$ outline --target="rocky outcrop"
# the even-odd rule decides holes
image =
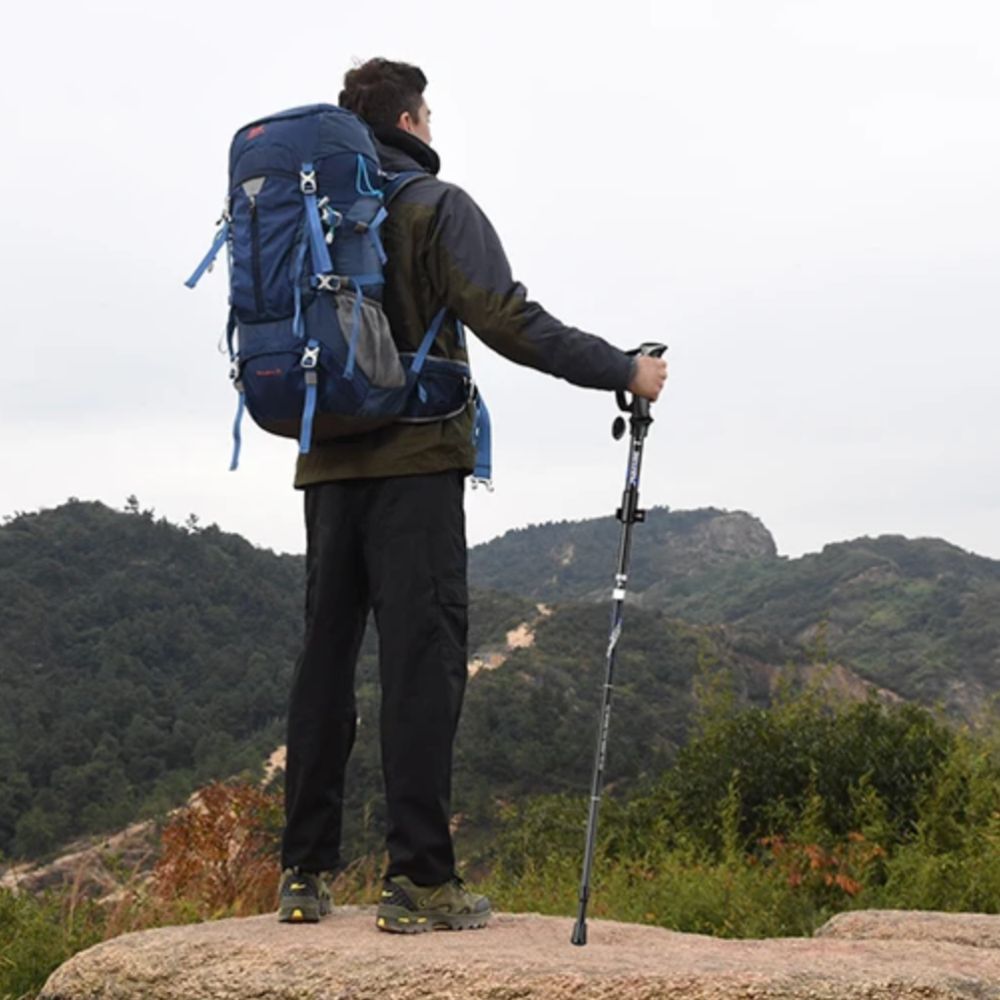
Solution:
[[[377,932],[370,908],[340,908],[317,925],[279,925],[271,915],[135,933],[103,943],[72,958],[51,976],[38,1000],[126,1000],[189,1000],[376,1000],[570,1000],[732,1000],[918,1000],[1000,1000],[1000,918],[977,915],[851,914],[831,922],[814,938],[754,941],[721,939],[607,921],[590,921],[588,946],[579,949],[569,943],[571,920],[531,915],[497,915],[484,931],[398,936]]]
[[[866,701],[872,694],[884,704],[901,704],[903,700],[897,693],[868,681],[844,664],[833,662],[805,664],[800,673],[805,684],[815,686],[832,694],[851,701]]]
[[[945,942],[981,948],[1000,949],[1000,916],[974,913],[952,913],[888,910],[864,910],[838,914],[816,931],[816,936],[853,940],[867,939]]]
[[[40,893],[48,889],[74,888],[81,895],[97,899],[113,897],[119,892],[124,881],[147,875],[155,863],[158,847],[158,833],[155,822],[143,821],[129,826],[121,831],[88,841],[82,840],[67,846],[62,854],[53,861],[42,864],[24,863],[11,866],[0,874],[0,889],[16,892]]]
[[[615,518],[599,518],[585,521],[543,524],[515,530],[469,550],[470,581],[479,588],[499,590],[543,600],[606,599],[612,576],[621,526]],[[746,512],[709,509],[671,512],[663,508],[651,508],[635,538],[629,584],[630,597],[648,594],[650,606],[656,606],[658,590],[679,580],[757,560],[777,560],[775,540],[760,520]]]
[[[684,546],[697,560],[696,569],[701,570],[713,564],[720,565],[736,560],[764,558],[768,559],[777,557],[776,546],[772,535],[759,519],[743,511],[721,511],[699,523],[686,537]],[[677,548],[682,548],[679,542]]]
[[[629,594],[639,605],[654,608],[669,603],[668,595],[671,587],[678,579],[694,577],[720,569],[736,567],[749,561],[777,559],[777,550],[773,537],[760,520],[746,512],[709,510],[688,524],[681,520],[682,530],[667,518],[653,518],[649,526],[651,530],[642,539],[643,552],[636,554],[636,567],[639,577],[653,575],[653,580],[646,587],[634,581],[635,590]],[[596,599],[606,599],[606,593],[589,595]],[[643,559],[648,559],[648,566],[642,568]]]
[[[493,670],[503,665],[516,649],[529,648],[535,644],[535,628],[540,621],[552,615],[552,609],[544,603],[537,603],[536,608],[537,613],[532,620],[523,622],[515,628],[507,631],[504,645],[478,651],[471,656],[468,663],[469,676],[473,677],[482,670]]]

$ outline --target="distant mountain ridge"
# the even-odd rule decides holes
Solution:
[[[692,623],[729,625],[765,633],[793,645],[814,645],[822,656],[849,664],[870,681],[926,703],[941,701],[949,710],[971,717],[985,700],[1000,692],[1000,561],[977,556],[939,539],[910,539],[892,535],[829,544],[820,552],[792,559],[777,556],[772,537],[758,520],[745,513],[714,510],[672,512],[662,508],[649,511],[646,522],[635,527],[633,568],[628,584],[633,605],[658,610]],[[470,574],[474,584],[524,593],[543,601],[608,599],[619,527],[615,518],[555,523],[511,531],[470,553]]]
[[[610,589],[621,524],[612,516],[588,520],[555,522],[513,530],[470,550],[470,579],[479,587],[509,591],[544,601],[583,599],[601,596]],[[691,511],[674,511],[658,506],[647,511],[645,521],[634,529],[629,578],[629,595],[640,602],[646,590],[718,569],[730,568],[751,561],[778,561],[774,539],[760,520],[744,512],[731,512],[709,508]]]

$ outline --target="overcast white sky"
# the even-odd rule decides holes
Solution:
[[[232,132],[246,121],[288,106],[337,98],[343,73],[354,59],[382,55],[422,65],[444,177],[467,188],[494,221],[519,279],[554,315],[626,347],[655,338],[670,344],[671,376],[647,447],[643,503],[744,509],[764,519],[783,553],[795,555],[846,538],[889,532],[940,537],[1000,559],[1000,335],[1000,6],[991,0],[624,0],[615,3],[427,0],[377,3],[55,2],[9,8],[0,45],[0,209],[3,363],[0,367],[0,514],[55,505],[72,495],[120,506],[129,493],[177,522],[192,512],[277,550],[302,551],[301,498],[290,488],[296,445],[247,426],[242,470],[227,472],[234,398],[218,342],[225,312],[225,271],[219,268],[192,293],[181,285],[208,244],[225,190],[226,153]],[[496,493],[469,493],[469,538],[473,543],[529,522],[610,514],[620,498],[626,448],[610,438],[613,398],[521,369],[474,342],[473,365],[494,417]]]

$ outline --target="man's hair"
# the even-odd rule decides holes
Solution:
[[[345,74],[344,87],[339,96],[339,105],[356,113],[372,126],[394,126],[403,112],[409,112],[416,120],[422,104],[422,94],[428,82],[424,74],[418,67],[406,63],[389,61],[383,58],[374,58],[350,70]]]

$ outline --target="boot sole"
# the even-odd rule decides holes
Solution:
[[[376,926],[381,930],[393,933],[413,934],[439,930],[454,930],[477,929],[485,927],[491,915],[491,910],[480,913],[452,913],[428,911],[411,911],[399,906],[382,905],[377,909]]]
[[[296,900],[280,904],[278,916],[278,922],[297,923],[318,923],[321,917],[331,912],[328,904],[311,901]]]

